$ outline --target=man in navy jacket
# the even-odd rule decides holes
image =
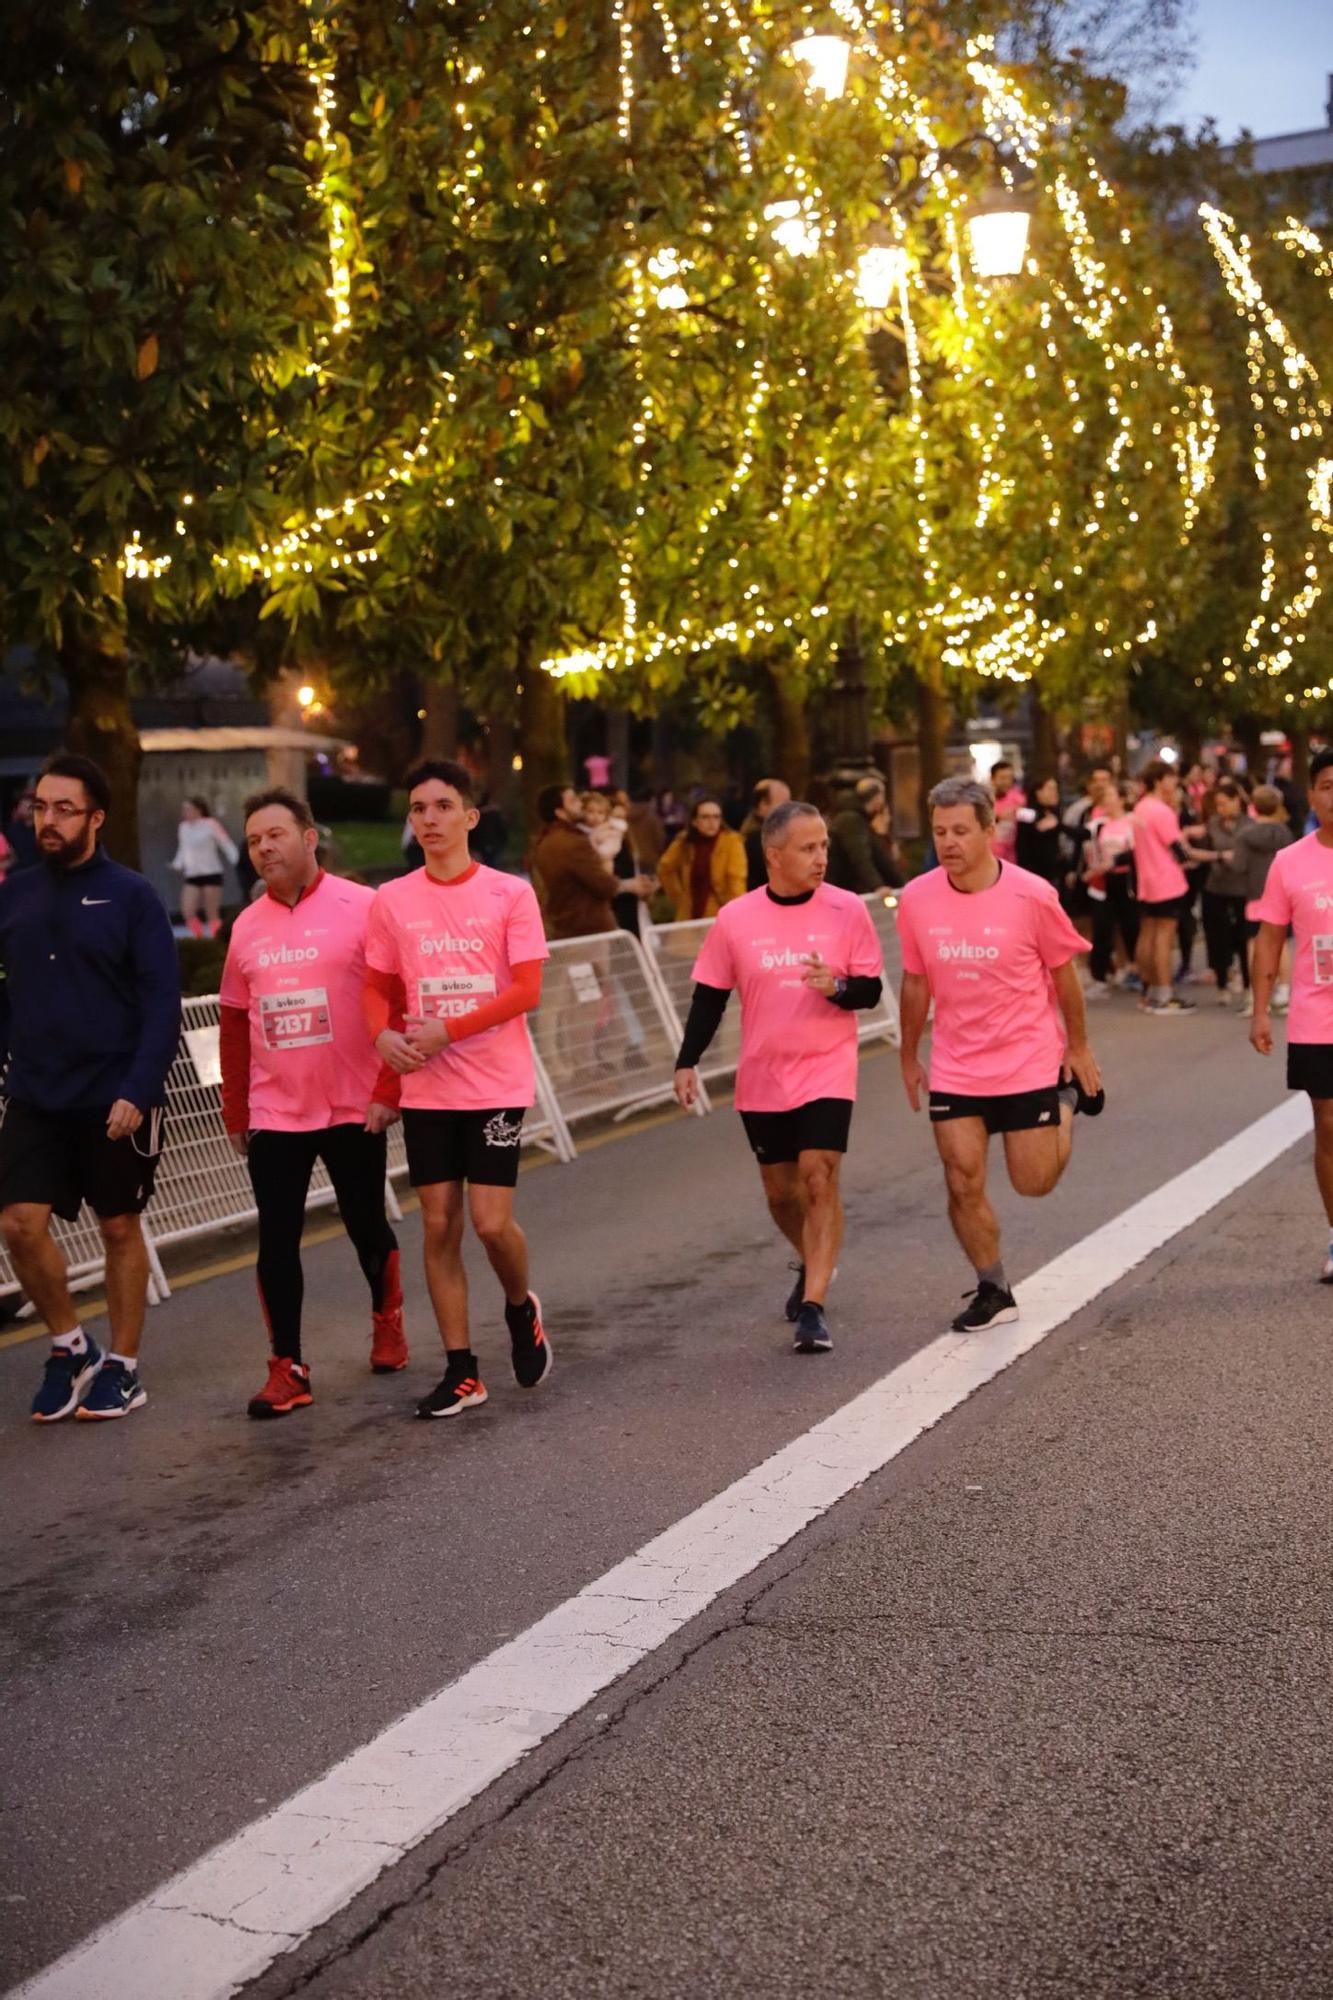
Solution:
[[[49,760],[37,783],[34,821],[41,865],[11,876],[0,891],[0,1226],[19,1281],[52,1332],[53,1347],[31,1410],[35,1421],[122,1417],[147,1401],[136,1366],[149,1278],[140,1217],[150,1197],[161,1146],[165,1082],[179,1042],[180,1004],[177,959],[165,908],[144,878],[105,857],[97,841],[111,800],[105,774],[92,760],[61,752]],[[49,1232],[53,1212],[73,1221],[85,1199],[96,1215],[105,1246],[110,1348],[106,1353],[79,1325],[61,1255]]]

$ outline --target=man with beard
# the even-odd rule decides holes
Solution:
[[[37,1421],[120,1418],[146,1403],[137,1361],[149,1266],[140,1217],[151,1195],[162,1142],[164,1085],[177,1048],[180,1017],[179,982],[175,949],[165,908],[144,878],[107,858],[97,840],[111,801],[107,778],[97,763],[62,752],[49,760],[36,785],[33,821],[42,865],[19,873],[0,892],[0,1072],[8,1061],[0,1119],[0,1226],[18,1279],[52,1334],[53,1346],[30,1414]],[[52,1213],[73,1221],[85,1200],[96,1215],[105,1247],[109,1352],[82,1330],[69,1290],[63,1260],[50,1232]]]

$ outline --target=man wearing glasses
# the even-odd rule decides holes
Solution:
[[[177,960],[166,909],[144,878],[106,857],[97,841],[111,801],[106,776],[95,762],[62,752],[49,760],[35,787],[34,826],[41,865],[16,874],[0,891],[0,1227],[19,1282],[51,1331],[54,1343],[30,1413],[35,1421],[121,1418],[146,1402],[137,1359],[149,1278],[140,1217],[150,1197],[161,1143],[165,1081],[177,1048],[180,1014]],[[80,1326],[50,1225],[53,1213],[73,1221],[85,1200],[96,1215],[104,1243],[110,1343],[106,1352]]]

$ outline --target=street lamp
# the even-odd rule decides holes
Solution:
[[[857,262],[856,290],[862,305],[872,312],[883,312],[898,288],[907,269],[907,252],[901,245],[873,246],[860,253]]]
[[[821,233],[817,224],[809,215],[799,200],[788,199],[767,204],[764,217],[773,225],[772,234],[776,242],[792,256],[812,256],[817,252]]]
[[[1031,203],[1009,189],[997,188],[981,196],[969,211],[966,221],[972,262],[978,278],[989,279],[1018,276],[1024,268],[1031,220]]]
[[[805,65],[807,72],[806,88],[812,93],[820,93],[828,100],[840,98],[845,93],[848,64],[851,51],[849,43],[839,36],[811,34],[794,44],[790,52],[795,60]]]

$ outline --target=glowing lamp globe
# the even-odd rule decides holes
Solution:
[[[807,89],[828,99],[839,99],[845,92],[851,44],[837,35],[806,35],[792,47],[791,54],[807,71]]]
[[[904,248],[895,245],[870,247],[861,253],[857,262],[856,290],[861,303],[870,311],[884,311],[899,286],[907,268],[907,257]]]
[[[993,279],[1018,276],[1025,266],[1032,212],[1020,199],[1004,190],[983,198],[967,215],[967,228],[972,262],[978,278]]]

